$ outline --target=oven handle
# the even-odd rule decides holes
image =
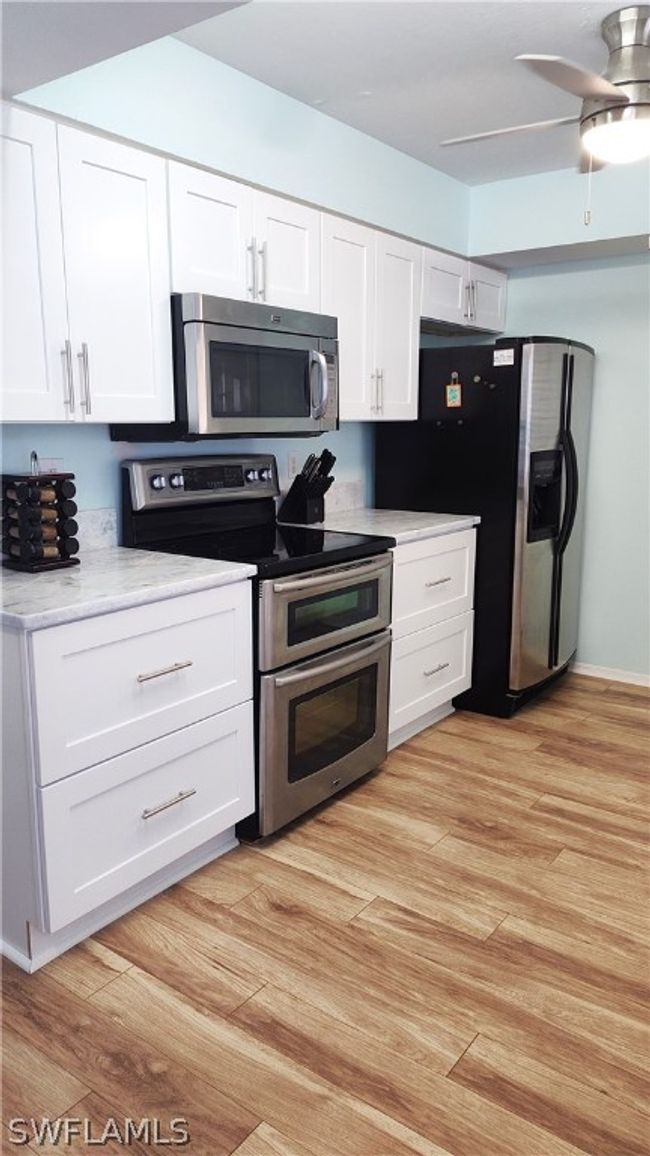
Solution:
[[[324,354],[317,350],[312,350],[310,354],[310,376],[312,367],[318,366],[320,370],[320,399],[317,405],[313,405],[313,392],[312,395],[312,417],[316,419],[323,417],[327,408],[329,388],[327,364]]]
[[[391,637],[384,631],[378,639],[372,639],[370,643],[364,643],[358,646],[347,648],[345,655],[328,661],[316,666],[309,664],[309,670],[304,668],[298,672],[281,676],[275,676],[275,687],[279,689],[302,682],[306,680],[340,671],[369,657],[385,648]]]
[[[337,586],[350,584],[360,578],[364,579],[391,567],[392,561],[390,554],[386,554],[377,559],[373,559],[369,562],[362,563],[357,566],[352,565],[336,574],[328,573],[324,571],[319,575],[312,577],[283,582],[274,582],[272,591],[277,594],[290,593],[309,590],[318,587],[332,588]]]

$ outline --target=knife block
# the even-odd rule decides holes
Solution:
[[[302,524],[312,524],[324,521],[324,495],[333,483],[333,477],[317,478],[308,484],[302,475],[297,475],[285,497],[278,508],[278,519],[283,522],[292,522]]]

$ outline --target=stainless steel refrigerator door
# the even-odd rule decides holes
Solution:
[[[569,428],[575,449],[578,479],[577,492],[577,503],[572,530],[561,561],[561,574],[558,642],[554,669],[561,667],[569,660],[576,649],[577,644],[585,507],[585,485],[593,385],[593,354],[585,349],[572,347],[573,367],[569,422]]]
[[[522,351],[520,417],[519,434],[511,641],[509,688],[518,692],[549,677],[549,649],[551,628],[554,555],[554,539],[527,542],[530,492],[530,456],[532,452],[557,450],[561,424],[562,392],[565,359],[570,351],[567,344],[556,342],[526,344]]]

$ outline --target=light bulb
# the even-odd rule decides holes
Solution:
[[[592,123],[582,131],[582,141],[586,149],[596,158],[604,162],[616,164],[633,162],[650,156],[650,106],[641,108],[623,110],[629,115],[599,121],[598,115],[592,119]]]

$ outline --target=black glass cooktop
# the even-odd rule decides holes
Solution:
[[[180,536],[171,540],[147,543],[150,549],[189,556],[249,563],[256,566],[260,577],[273,577],[306,571],[374,555],[395,546],[395,540],[389,537],[328,531],[315,528],[270,523],[220,531],[203,532],[192,536]]]

